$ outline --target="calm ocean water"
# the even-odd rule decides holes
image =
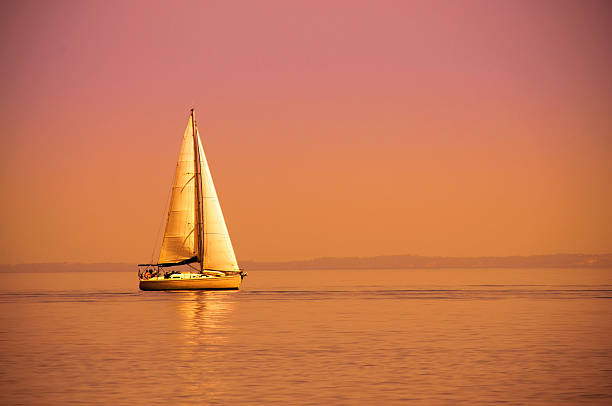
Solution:
[[[44,273],[0,274],[0,405],[109,404],[177,405],[284,404],[307,405],[345,404],[488,405],[496,402],[513,405],[612,404],[612,269],[509,269],[477,270],[415,270],[251,271],[240,292],[139,292],[135,273]]]

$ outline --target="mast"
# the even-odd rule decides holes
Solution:
[[[194,158],[195,180],[195,217],[196,225],[195,229],[196,243],[196,254],[200,263],[200,272],[203,272],[204,268],[203,245],[203,237],[204,239],[203,226],[202,199],[201,195],[202,191],[201,166],[200,160],[198,139],[196,129],[194,109],[192,107],[191,111],[192,127],[193,136]]]

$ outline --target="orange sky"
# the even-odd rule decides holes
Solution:
[[[195,106],[205,147],[238,259],[283,260],[330,256],[366,256],[398,254],[470,256],[569,252],[600,253],[612,251],[612,46],[612,8],[606,1],[471,1],[457,2],[353,1],[177,2],[19,2],[0,4],[2,44],[1,177],[2,202],[0,239],[2,263],[53,262],[136,262],[149,260],[165,205],[189,108]]]

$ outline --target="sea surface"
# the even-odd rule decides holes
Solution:
[[[0,405],[233,405],[237,404],[340,405],[492,405],[608,405],[612,404],[612,269],[433,269],[403,270],[251,271],[239,292],[139,292],[136,273],[0,273]]]

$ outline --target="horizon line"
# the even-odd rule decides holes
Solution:
[[[473,259],[494,258],[498,259],[507,258],[526,258],[539,257],[562,256],[611,256],[612,252],[606,252],[604,253],[565,253],[543,254],[534,254],[526,255],[522,254],[510,255],[489,255],[467,256],[437,255],[399,254],[364,256],[331,256],[317,257],[302,259],[280,260],[262,260],[248,259],[240,260],[237,262],[260,263],[284,263],[307,262],[320,260],[339,259],[369,259],[382,258],[405,257],[432,258],[463,259]],[[0,263],[0,266],[37,265],[95,265],[104,264],[127,265],[133,265],[138,263],[119,261],[109,261],[87,262],[77,261],[73,262],[69,261],[49,261],[47,262],[34,262],[12,263]]]

